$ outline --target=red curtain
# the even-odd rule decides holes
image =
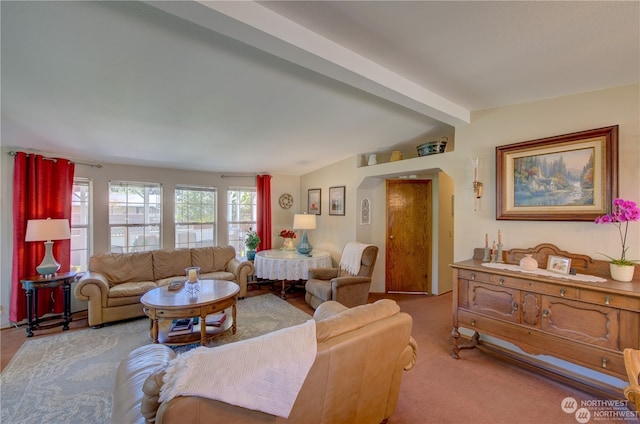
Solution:
[[[268,250],[272,248],[271,235],[272,232],[271,227],[272,216],[271,218],[271,189],[270,185],[271,177],[270,175],[257,175],[256,178],[257,204],[257,227],[256,231],[261,238],[261,242],[257,250]]]
[[[13,261],[11,286],[10,321],[19,322],[26,318],[26,295],[19,280],[37,275],[36,267],[42,260],[45,253],[44,242],[25,242],[26,227],[28,219],[71,219],[71,199],[73,186],[74,164],[66,159],[45,158],[43,156],[18,152],[15,157],[14,171],[13,202]],[[51,312],[60,313],[63,309],[62,288],[38,290],[38,304],[36,309],[38,316]],[[60,272],[68,272],[70,268],[70,240],[58,240],[54,242],[53,251],[54,256],[61,265]]]

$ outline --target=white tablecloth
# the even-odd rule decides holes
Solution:
[[[294,281],[302,279],[304,280],[308,279],[309,268],[319,268],[332,267],[332,261],[329,252],[315,249],[311,251],[311,256],[302,255],[295,251],[289,251],[277,249],[257,252],[254,262],[255,274],[258,278],[274,280],[285,280]]]

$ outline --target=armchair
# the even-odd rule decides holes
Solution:
[[[626,348],[623,353],[624,355],[624,362],[630,384],[624,390],[624,394],[627,399],[635,404],[636,408],[640,409],[640,350],[635,350],[630,348]]]
[[[309,278],[305,285],[305,300],[314,310],[322,303],[331,300],[336,301],[349,308],[367,303],[371,280],[379,249],[373,245],[365,245],[361,243],[353,242],[347,244],[344,248],[339,268],[317,268],[309,270]],[[345,260],[361,254],[358,268],[349,270],[344,268]]]

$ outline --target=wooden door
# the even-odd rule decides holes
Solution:
[[[431,180],[387,180],[386,185],[387,194],[386,265],[385,275],[387,292],[406,292],[431,293],[432,206]]]

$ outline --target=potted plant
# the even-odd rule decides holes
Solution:
[[[247,260],[254,260],[255,258],[256,250],[261,240],[257,233],[251,229],[246,233],[245,240],[245,245],[247,249]]]
[[[596,218],[595,223],[600,224],[611,223],[615,225],[618,229],[620,236],[622,250],[620,258],[616,259],[607,255],[602,254],[610,259],[610,271],[612,279],[627,282],[632,280],[637,260],[631,260],[626,258],[626,252],[628,248],[626,241],[629,221],[636,221],[640,220],[640,211],[635,202],[618,198],[613,201],[613,212],[609,215],[600,216]]]

